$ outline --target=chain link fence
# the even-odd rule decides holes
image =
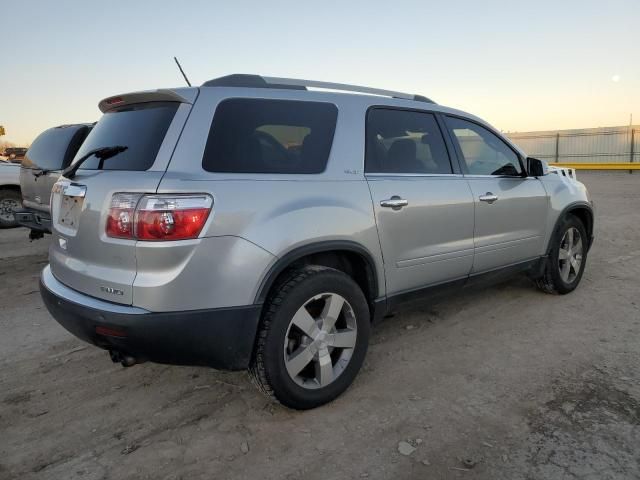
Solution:
[[[557,163],[586,168],[598,168],[607,169],[607,167],[621,169],[625,168],[627,163],[640,163],[640,126],[611,127],[573,130],[527,132],[506,133],[507,136],[530,156],[545,160],[551,164]],[[631,167],[640,167],[640,165],[635,165]]]

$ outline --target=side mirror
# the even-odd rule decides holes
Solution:
[[[532,176],[537,177],[546,175],[548,172],[548,165],[546,161],[538,159],[531,157],[527,157],[527,170],[528,176]]]

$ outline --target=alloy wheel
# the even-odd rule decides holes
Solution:
[[[563,281],[567,283],[572,283],[579,274],[583,257],[583,244],[582,237],[579,230],[574,227],[570,227],[565,233],[561,239],[558,260],[558,264],[560,275]]]
[[[284,358],[286,370],[291,378],[299,385],[308,389],[315,389],[324,387],[335,381],[348,365],[356,345],[357,333],[357,322],[352,306],[341,296],[334,293],[324,293],[310,298],[297,310],[288,327],[284,343]]]

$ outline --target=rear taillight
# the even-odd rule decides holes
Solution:
[[[202,230],[209,216],[213,202],[211,197],[206,194],[182,195],[146,195],[123,193],[118,193],[113,196],[106,226],[106,234],[111,237],[135,239],[149,241],[157,241],[180,240],[197,238]]]
[[[212,203],[211,197],[207,195],[195,195],[193,196],[146,196],[141,199],[136,212],[136,238],[143,240],[177,240],[197,238],[203,227],[208,217]]]
[[[136,207],[141,196],[141,194],[115,193],[112,198],[106,226],[106,234],[111,237],[120,238],[126,238],[130,239],[134,238],[134,220]]]

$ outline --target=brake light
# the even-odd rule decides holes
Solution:
[[[117,105],[124,103],[124,99],[121,97],[112,97],[105,100],[105,103],[110,106]]]
[[[119,238],[134,239],[134,225],[135,209],[141,196],[140,194],[117,193],[113,195],[106,225],[106,232],[109,237]]]
[[[118,238],[126,238],[149,241],[157,241],[180,240],[197,238],[205,224],[209,215],[213,201],[208,194],[184,195],[149,195],[118,193],[113,196],[111,206],[107,220],[106,231],[108,236]]]
[[[210,212],[212,201],[211,197],[207,195],[197,195],[195,196],[152,196],[142,197],[136,213],[136,237],[141,240],[178,240],[196,238],[202,230]]]

